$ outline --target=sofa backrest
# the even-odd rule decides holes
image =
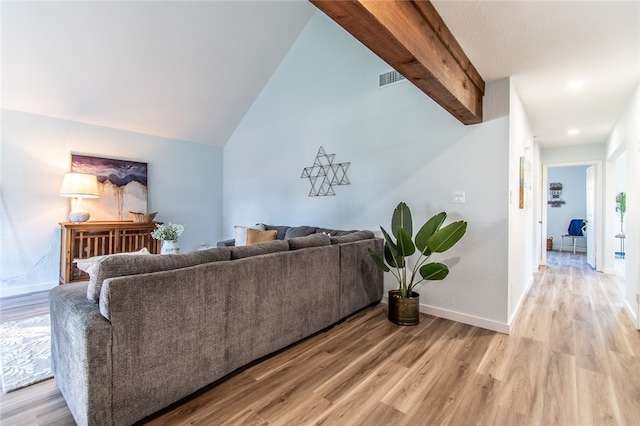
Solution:
[[[326,246],[331,244],[330,238],[326,235],[322,234],[313,234],[302,237],[292,238],[287,240],[290,250],[298,250],[306,248]]]
[[[285,251],[289,251],[289,245],[287,241],[279,240],[271,241],[254,244],[243,246],[234,246],[230,247],[231,256],[231,260],[240,259],[253,256]]]
[[[372,231],[366,230],[351,232],[346,234],[335,236],[330,237],[331,244],[339,244],[353,242],[363,240],[373,239],[375,237]]]
[[[87,298],[95,303],[98,303],[100,296],[102,284],[105,279],[116,277],[133,275],[178,269],[199,264],[220,261],[230,260],[231,253],[229,248],[213,248],[184,254],[170,255],[138,255],[120,256],[116,255],[108,256],[98,262],[91,274],[89,284],[87,288]]]
[[[236,247],[214,248],[178,255],[152,255],[108,256],[98,262],[90,275],[90,281],[87,291],[87,298],[95,303],[99,301],[102,284],[105,279],[117,277],[172,270],[183,268],[205,263],[240,259],[260,255],[327,245],[347,243],[374,238],[374,234],[370,231],[333,231],[344,233],[338,236],[329,236],[325,228],[303,227],[289,227],[285,234],[286,240],[276,240],[245,246]],[[303,236],[286,238],[286,235],[296,235],[298,234],[307,234]],[[271,227],[275,230],[283,227]],[[324,232],[315,232],[322,229]],[[269,229],[268,224],[264,228]]]

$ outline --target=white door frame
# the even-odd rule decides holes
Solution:
[[[603,220],[604,216],[603,195],[604,186],[603,165],[602,160],[594,160],[592,161],[566,162],[560,163],[542,163],[542,178],[539,203],[540,202],[542,217],[542,231],[540,234],[543,240],[539,242],[541,250],[540,251],[539,264],[543,266],[546,265],[546,259],[547,251],[546,247],[547,231],[547,207],[548,185],[548,168],[579,166],[583,165],[596,167],[596,184],[594,222],[596,222],[594,231],[595,237],[595,248],[596,254],[595,259],[597,271],[602,272],[604,267],[603,251]]]

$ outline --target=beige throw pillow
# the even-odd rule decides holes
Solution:
[[[264,224],[259,224],[250,227],[244,226],[240,226],[236,225],[234,228],[235,246],[243,246],[247,245],[247,233],[248,229],[252,229],[264,231],[265,229]]]
[[[247,229],[247,239],[246,244],[249,245],[258,243],[263,242],[276,240],[277,230],[264,231],[252,229]]]

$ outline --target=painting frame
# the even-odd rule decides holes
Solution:
[[[148,163],[132,160],[109,158],[92,155],[76,153],[71,153],[71,172],[96,174],[98,180],[99,192],[99,198],[84,200],[85,206],[91,213],[91,221],[131,221],[129,212],[147,213],[148,191]]]
[[[519,209],[528,209],[530,205],[531,194],[531,190],[532,170],[531,163],[523,156],[520,157],[519,172]]]

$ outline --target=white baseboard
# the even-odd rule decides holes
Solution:
[[[477,327],[505,334],[509,334],[509,325],[504,323],[458,312],[440,308],[420,303],[420,312],[430,315],[458,322]],[[384,295],[381,303],[388,304],[388,295]]]
[[[530,290],[534,283],[534,277],[532,276],[529,281],[520,298],[517,303],[509,320],[508,327],[509,331],[505,334],[510,334],[511,328],[514,322],[518,316],[526,298]]]
[[[609,275],[616,275],[617,273],[616,269],[614,268],[604,268],[603,271],[604,274]]]
[[[635,312],[634,312],[632,308],[629,304],[628,300],[624,299],[624,307],[630,318],[634,327],[635,328],[640,331],[640,325],[638,321],[638,319]]]

